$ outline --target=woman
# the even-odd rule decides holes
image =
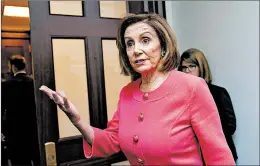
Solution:
[[[202,51],[199,50],[194,48],[192,48],[187,50],[182,54],[181,59],[179,70],[188,74],[189,74],[203,78],[206,82],[217,106],[219,113],[223,131],[227,142],[232,152],[235,162],[238,158],[235,145],[233,141],[232,136],[235,132],[236,128],[236,118],[231,100],[229,94],[225,88],[217,86],[211,83],[212,81],[212,76],[207,60]]]
[[[131,14],[122,19],[118,32],[117,44],[119,51],[119,58],[122,69],[122,73],[126,75],[136,75],[140,74],[142,77],[126,85],[121,91],[117,110],[105,130],[92,127],[81,119],[76,107],[67,99],[64,93],[56,92],[51,90],[44,86],[41,89],[63,109],[73,123],[83,135],[84,139],[83,143],[84,153],[87,158],[94,157],[107,157],[122,150],[129,161],[131,165],[202,165],[202,159],[200,153],[200,145],[207,164],[224,165],[224,164],[233,165],[235,164],[230,151],[225,140],[216,106],[212,97],[203,79],[197,77],[193,77],[176,70],[179,63],[179,55],[177,49],[177,43],[175,36],[166,20],[158,15],[154,14]]]

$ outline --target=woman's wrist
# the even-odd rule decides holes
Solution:
[[[69,118],[73,124],[75,126],[79,126],[81,121],[81,119],[79,115],[77,116],[74,117],[74,116],[69,117]]]
[[[92,127],[87,123],[85,122],[81,119],[79,119],[79,120],[73,123],[73,124],[82,134],[85,140],[91,145],[92,145],[93,140],[94,136],[94,132]]]

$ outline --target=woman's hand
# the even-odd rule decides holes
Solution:
[[[77,124],[80,120],[80,116],[76,108],[67,98],[64,92],[62,91],[58,91],[56,92],[47,87],[43,85],[43,86],[39,87],[41,88],[39,89],[49,96],[49,98],[53,100],[59,107],[69,118],[74,125],[78,125]]]

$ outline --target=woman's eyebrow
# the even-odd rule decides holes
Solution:
[[[150,34],[152,37],[153,35],[151,32],[147,31],[143,32],[142,31],[139,35],[139,36],[143,36],[145,34]],[[131,39],[131,37],[127,36],[125,36],[124,39],[126,40],[127,39]]]
[[[154,35],[152,33],[147,31],[148,32],[144,32],[139,35],[141,36],[145,34],[150,34],[152,36]]]

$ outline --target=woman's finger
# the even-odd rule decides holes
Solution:
[[[63,98],[56,93],[53,94],[54,102],[57,104],[64,105],[64,103]]]
[[[44,86],[42,86],[38,89],[42,91],[45,93],[49,96],[49,98],[53,100],[53,95],[55,92],[46,86],[42,85]]]
[[[67,98],[66,97],[62,98],[64,99],[64,104],[65,108],[69,109],[70,108],[70,104]]]
[[[57,95],[59,95],[63,98],[67,96],[66,95],[64,91],[60,90],[59,90],[55,92],[59,94]]]
[[[39,89],[40,90],[47,94],[50,98],[50,99],[54,100],[54,101],[58,106],[59,108],[65,112],[68,112],[68,110],[71,106],[69,101],[68,100],[64,91],[58,91],[56,92],[52,90],[46,86],[42,85]]]
[[[69,101],[68,100],[64,91],[57,91],[57,94],[61,96],[63,99],[63,101],[65,108],[69,109],[70,107]]]

